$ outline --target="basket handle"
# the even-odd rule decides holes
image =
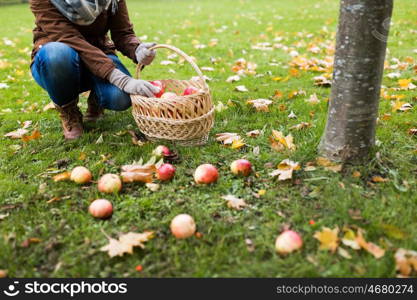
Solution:
[[[176,53],[182,57],[191,65],[198,75],[202,81],[206,86],[207,87],[206,81],[202,72],[195,62],[191,59],[192,58],[179,49],[173,46],[165,44],[159,44],[149,48],[149,50],[153,50],[157,49],[162,48],[168,49]],[[143,67],[142,63],[137,65],[136,74],[136,78],[140,78],[141,71]]]

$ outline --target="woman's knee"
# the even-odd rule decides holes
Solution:
[[[103,95],[105,99],[102,100],[104,100],[103,107],[110,110],[119,111],[123,111],[129,109],[131,106],[131,100],[129,95],[118,88],[114,86],[113,86],[108,90],[106,95]]]
[[[51,42],[42,46],[38,53],[40,61],[43,65],[48,67],[49,71],[55,70],[61,72],[65,70],[74,66],[74,61],[77,65],[79,61],[79,56],[77,52],[66,44],[59,42]]]

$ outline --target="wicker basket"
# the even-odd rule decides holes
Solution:
[[[153,98],[144,97],[140,95],[131,95],[132,103],[132,114],[141,132],[150,140],[168,140],[183,145],[202,145],[207,142],[209,133],[214,124],[214,108],[209,89],[202,72],[190,57],[180,50],[172,46],[160,44],[153,47],[152,49],[165,48],[171,50],[184,58],[192,66],[199,76],[199,80],[160,80],[166,87],[165,92],[173,92],[178,95],[182,95],[185,88],[192,86],[199,90],[197,93],[185,96],[177,96],[169,99]],[[142,66],[138,66],[137,71],[137,77],[140,78],[140,71]]]

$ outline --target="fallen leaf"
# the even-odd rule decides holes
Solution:
[[[286,149],[291,150],[289,151],[293,151],[297,148],[293,142],[293,136],[290,134],[284,137],[283,133],[279,131],[275,130],[272,130],[272,134],[269,139],[270,140],[271,148],[278,152],[280,152]]]
[[[315,93],[313,94],[309,97],[309,98],[305,100],[306,102],[312,104],[316,104],[320,103],[320,99],[319,101],[317,94]]]
[[[256,137],[260,135],[261,133],[261,131],[259,130],[253,130],[248,132],[245,134],[249,137]]]
[[[46,112],[46,111],[56,109],[55,104],[52,102],[49,103],[43,107],[43,111]]]
[[[216,140],[223,143],[225,145],[231,145],[235,140],[239,140],[242,138],[236,133],[231,133],[225,132],[227,133],[222,133],[216,134]]]
[[[400,274],[400,276],[405,277],[409,277],[412,273],[414,269],[415,274],[416,272],[417,274],[417,251],[409,250],[401,248],[399,248],[394,255],[396,265],[396,269]]]
[[[330,79],[329,79],[325,76],[317,76],[313,78],[314,82],[315,82],[314,85],[324,87],[331,87],[332,83]]]
[[[138,146],[142,146],[146,144],[146,139],[135,132],[136,131],[131,130],[127,130],[128,134],[131,136],[131,140],[133,144]]]
[[[41,241],[41,239],[37,238],[29,238],[27,239],[21,243],[21,247],[26,248],[30,246],[32,244],[40,243]]]
[[[374,244],[370,242],[366,242],[366,241],[363,236],[363,231],[360,229],[358,229],[356,240],[360,247],[362,248],[371,254],[377,259],[378,259],[384,256],[385,252],[386,251],[375,244]]]
[[[150,191],[155,192],[159,190],[160,189],[160,185],[159,184],[151,183],[146,183],[145,185]]]
[[[233,140],[233,141],[230,147],[232,149],[239,149],[245,146],[245,144],[244,139],[236,139],[238,140]]]
[[[99,144],[103,143],[104,139],[103,140],[103,136],[102,133],[96,141],[95,144]]]
[[[126,253],[132,254],[133,252],[133,246],[128,244],[125,244],[116,239],[110,238],[108,244],[100,248],[101,251],[108,252],[108,254],[111,258],[117,256],[122,256]]]
[[[409,103],[408,103],[398,100],[391,102],[392,111],[394,112],[399,111],[404,111],[402,112],[412,109],[412,105]]]
[[[288,159],[285,159],[278,164],[277,169],[270,173],[269,175],[273,177],[274,177],[278,176],[278,180],[282,181],[287,180],[292,178],[293,172],[298,170],[302,167],[296,162],[294,162]]]
[[[348,228],[345,228],[344,231],[345,231],[344,235],[342,239],[342,243],[346,246],[347,246],[355,250],[360,250],[361,248],[356,239],[356,235],[354,231]]]
[[[81,152],[78,159],[82,161],[83,161],[87,158],[87,154],[85,152]]]
[[[233,195],[227,195],[221,197],[227,201],[227,206],[230,208],[238,210],[241,210],[248,205],[246,203],[243,199],[238,198]]]
[[[339,172],[342,170],[343,166],[342,164],[338,164],[334,162],[333,162],[328,159],[324,157],[319,157],[315,159],[318,166],[322,166],[323,167],[327,170],[335,172]]]
[[[149,232],[139,233],[130,232],[128,233],[123,235],[119,237],[119,241],[122,243],[130,245],[134,247],[138,246],[139,247],[143,249],[145,247],[144,244],[146,242],[153,238],[154,234],[153,232]]]
[[[236,82],[241,80],[239,79],[241,79],[239,75],[235,75],[231,76],[227,78],[226,82],[231,83]]]
[[[235,89],[236,91],[241,92],[246,92],[250,91],[243,85],[239,85],[241,86],[236,86]]]
[[[304,129],[309,128],[312,126],[311,123],[306,122],[302,122],[300,123],[295,125],[289,128],[291,129],[300,130]]]
[[[256,99],[254,100],[250,100],[246,102],[249,104],[258,111],[269,112],[269,106],[274,102],[268,99]]]
[[[72,173],[67,171],[56,175],[53,177],[53,181],[56,182],[70,180],[71,174]]]
[[[352,257],[347,250],[341,247],[338,247],[337,252],[338,250],[338,254],[342,257],[347,259],[351,259]]]
[[[398,83],[400,87],[400,89],[405,90],[411,90],[416,88],[416,85],[413,84],[411,79],[401,79],[397,81],[399,82]]]
[[[289,119],[295,119],[298,117],[296,115],[292,110],[288,116]]]
[[[28,130],[23,128],[20,128],[16,130],[5,134],[4,136],[13,139],[21,139],[24,135],[28,133]]]
[[[333,229],[328,228],[323,226],[322,231],[320,231],[316,232],[313,237],[317,239],[320,243],[319,249],[324,250],[328,250],[332,252],[335,252],[338,247],[338,243],[339,239],[338,236],[339,230],[338,226]]]
[[[371,180],[372,182],[377,183],[381,183],[388,182],[389,180],[389,179],[381,177],[382,176],[376,175],[372,177]]]
[[[144,243],[150,240],[154,236],[153,232],[136,233],[130,232],[120,236],[118,240],[111,238],[107,236],[109,243],[99,249],[102,251],[107,252],[110,257],[121,256],[127,253],[132,255],[133,251],[133,248],[137,246],[143,249],[144,247]]]
[[[30,134],[32,135],[25,135],[22,137],[22,141],[25,142],[31,142],[29,141],[41,138],[41,134],[39,130],[35,130]]]
[[[0,214],[0,220],[3,220],[9,216],[9,213],[5,213],[7,214]]]

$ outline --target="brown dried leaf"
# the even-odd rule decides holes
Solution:
[[[54,182],[65,181],[70,180],[71,174],[72,173],[67,171],[62,173],[61,173],[54,176],[53,179]]]
[[[312,126],[311,123],[306,122],[302,122],[298,124],[291,127],[289,128],[291,129],[300,130],[304,129],[309,128]]]
[[[253,130],[248,132],[245,134],[249,137],[256,137],[260,135],[261,133],[261,131],[259,130]]]
[[[412,273],[414,269],[415,274],[416,272],[417,274],[417,251],[409,250],[401,248],[398,248],[394,256],[396,264],[396,270],[399,271],[400,275],[403,277],[409,277]]]
[[[22,141],[25,142],[29,142],[29,141],[41,138],[41,134],[39,130],[35,130],[31,133],[32,134],[28,136],[26,135],[22,137]]]
[[[122,181],[125,183],[139,182],[144,183],[151,183],[153,180],[153,173],[147,172],[122,172],[121,175]]]
[[[227,133],[222,133],[216,134],[216,140],[223,143],[225,145],[231,145],[235,140],[239,140],[242,138],[236,133],[231,133],[225,132]]]
[[[226,195],[221,197],[227,201],[227,205],[228,207],[233,209],[240,210],[247,206],[246,202],[242,199],[238,198],[233,195]]]
[[[360,229],[358,229],[356,240],[360,247],[362,248],[371,254],[377,259],[378,259],[384,256],[385,252],[386,251],[375,244],[366,241],[363,236],[363,231]]]
[[[274,102],[268,99],[256,99],[254,100],[248,100],[247,103],[248,104],[250,105],[258,111],[269,112],[269,106]]]
[[[111,258],[117,256],[122,256],[126,253],[132,254],[133,252],[133,246],[128,244],[125,244],[116,239],[110,238],[108,244],[100,248],[100,250],[104,252],[108,252],[108,254]]]
[[[108,252],[109,257],[122,256],[126,253],[131,254],[133,253],[133,247],[137,246],[143,249],[144,247],[144,243],[148,241],[155,236],[152,232],[136,233],[130,232],[120,236],[118,240],[112,238],[108,238],[109,243],[99,249],[104,252]]]
[[[45,112],[49,110],[56,109],[56,108],[53,102],[51,102],[49,103],[43,107],[43,111]]]
[[[388,178],[384,178],[378,175],[376,175],[372,177],[371,180],[371,181],[375,183],[379,183],[388,182],[389,180]]]

